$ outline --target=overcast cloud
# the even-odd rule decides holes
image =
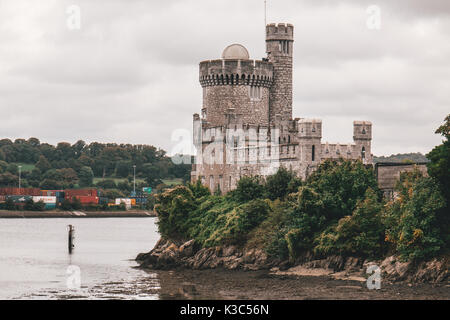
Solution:
[[[263,0],[167,0],[163,1],[117,0],[42,0],[38,1],[0,0],[0,138],[21,138],[38,137],[42,142],[76,141],[80,139],[87,141],[152,144],[170,151],[175,143],[170,141],[172,132],[178,128],[191,130],[193,113],[201,112],[202,91],[198,79],[198,63],[203,60],[219,58],[223,49],[231,43],[241,43],[247,47],[252,58],[259,59],[265,56]],[[373,122],[373,154],[378,155],[406,152],[427,152],[442,140],[433,133],[450,111],[450,1],[388,0],[369,1],[359,0],[334,1],[330,0],[268,0],[268,22],[287,22],[295,25],[294,96],[294,117],[323,118],[323,141],[347,143],[352,141],[352,120],[369,120]],[[81,30],[70,30],[67,26],[66,8],[77,4],[81,10]],[[366,24],[368,17],[366,10],[369,5],[377,5],[381,10],[381,30],[370,30]]]

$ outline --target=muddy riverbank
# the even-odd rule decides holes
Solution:
[[[184,270],[162,271],[147,271],[151,273],[155,272],[161,286],[157,291],[161,299],[213,299],[226,300],[230,299],[255,300],[265,299],[272,300],[320,300],[324,299],[379,300],[410,300],[414,299],[423,300],[450,299],[450,287],[446,285],[419,284],[414,286],[405,284],[393,284],[381,282],[381,290],[368,290],[365,282],[346,280],[337,280],[329,276],[300,276],[276,275],[267,270],[251,271],[215,270]]]

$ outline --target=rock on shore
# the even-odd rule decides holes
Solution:
[[[164,270],[183,267],[197,270],[202,269],[209,269],[222,268],[230,270],[257,270],[268,269],[273,265],[269,263],[267,255],[263,250],[257,249],[240,249],[234,246],[203,248],[198,248],[193,240],[178,245],[168,240],[160,239],[153,250],[148,253],[139,254],[136,259],[143,268],[157,269]]]
[[[393,256],[377,261],[366,260],[354,257],[331,256],[324,259],[315,259],[311,256],[307,256],[297,263],[292,263],[288,261],[272,261],[262,249],[246,249],[230,246],[203,248],[198,247],[193,240],[182,243],[178,243],[165,239],[160,239],[151,252],[138,254],[136,260],[142,268],[161,270],[168,270],[178,268],[185,268],[197,270],[223,268],[229,270],[270,270],[276,274],[291,275],[329,275],[338,279],[355,280],[362,281],[369,276],[365,272],[370,265],[378,265],[382,271],[382,280],[391,282],[430,283],[445,283],[449,281],[449,256],[415,264],[411,262],[402,262]]]

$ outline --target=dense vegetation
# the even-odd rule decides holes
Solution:
[[[225,195],[211,194],[210,190],[198,183],[175,187],[158,195],[155,208],[159,215],[159,231],[164,238],[184,240],[193,239],[201,246],[232,245],[263,248],[271,257],[282,260],[294,260],[307,252],[319,257],[334,254],[365,257],[381,257],[388,254],[397,254],[402,260],[418,260],[433,257],[447,250],[450,242],[449,235],[448,184],[450,180],[448,129],[450,118],[446,118],[447,123],[438,130],[446,139],[441,146],[435,148],[430,154],[429,177],[423,176],[419,170],[402,174],[396,186],[396,198],[386,202],[378,188],[372,167],[363,165],[360,161],[326,161],[305,181],[300,181],[294,173],[282,168],[274,175],[264,179],[257,177],[244,177],[239,181],[237,189]]]
[[[6,139],[0,140],[0,187],[18,187],[19,164],[22,166],[22,187],[36,187],[44,189],[59,189],[96,186],[120,196],[127,195],[133,188],[133,165],[136,165],[137,187],[150,186],[154,188],[162,185],[166,180],[180,182],[188,180],[190,173],[190,165],[175,165],[163,150],[147,145],[115,144],[87,143],[79,141],[72,145],[64,142],[59,143],[55,146],[45,143],[41,143],[37,138],[31,138],[27,140],[19,139],[13,141]]]

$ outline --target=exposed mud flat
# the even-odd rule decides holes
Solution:
[[[312,255],[306,256],[298,261],[281,261],[270,259],[262,249],[250,248],[241,248],[234,246],[229,246],[205,248],[199,248],[193,240],[177,243],[164,239],[160,239],[153,249],[147,253],[141,253],[135,259],[143,269],[160,270],[188,269],[197,270],[219,269],[247,271],[270,270],[274,275],[283,276],[327,276],[339,280],[348,280],[364,282],[367,277],[368,270],[374,268],[379,270],[379,275],[389,282],[404,282],[408,284],[417,284],[421,283],[432,284],[448,285],[450,273],[450,257],[447,255],[427,261],[415,263],[411,261],[405,262],[394,256],[387,257],[381,260],[372,261],[356,257],[347,257],[336,255],[332,255],[325,258],[317,259]]]
[[[425,300],[432,300],[441,299],[450,300],[450,286],[445,284],[434,285],[428,284],[419,284],[415,285],[386,283],[382,280],[380,290],[369,290],[364,281],[344,280],[338,280],[329,275],[289,275],[275,274],[267,270],[255,271],[239,271],[217,269],[213,270],[189,270],[155,271],[160,284],[159,295],[160,299],[232,299],[255,300],[261,299],[276,300],[315,300],[326,299],[339,300],[343,299],[360,300],[410,300],[414,299]]]

